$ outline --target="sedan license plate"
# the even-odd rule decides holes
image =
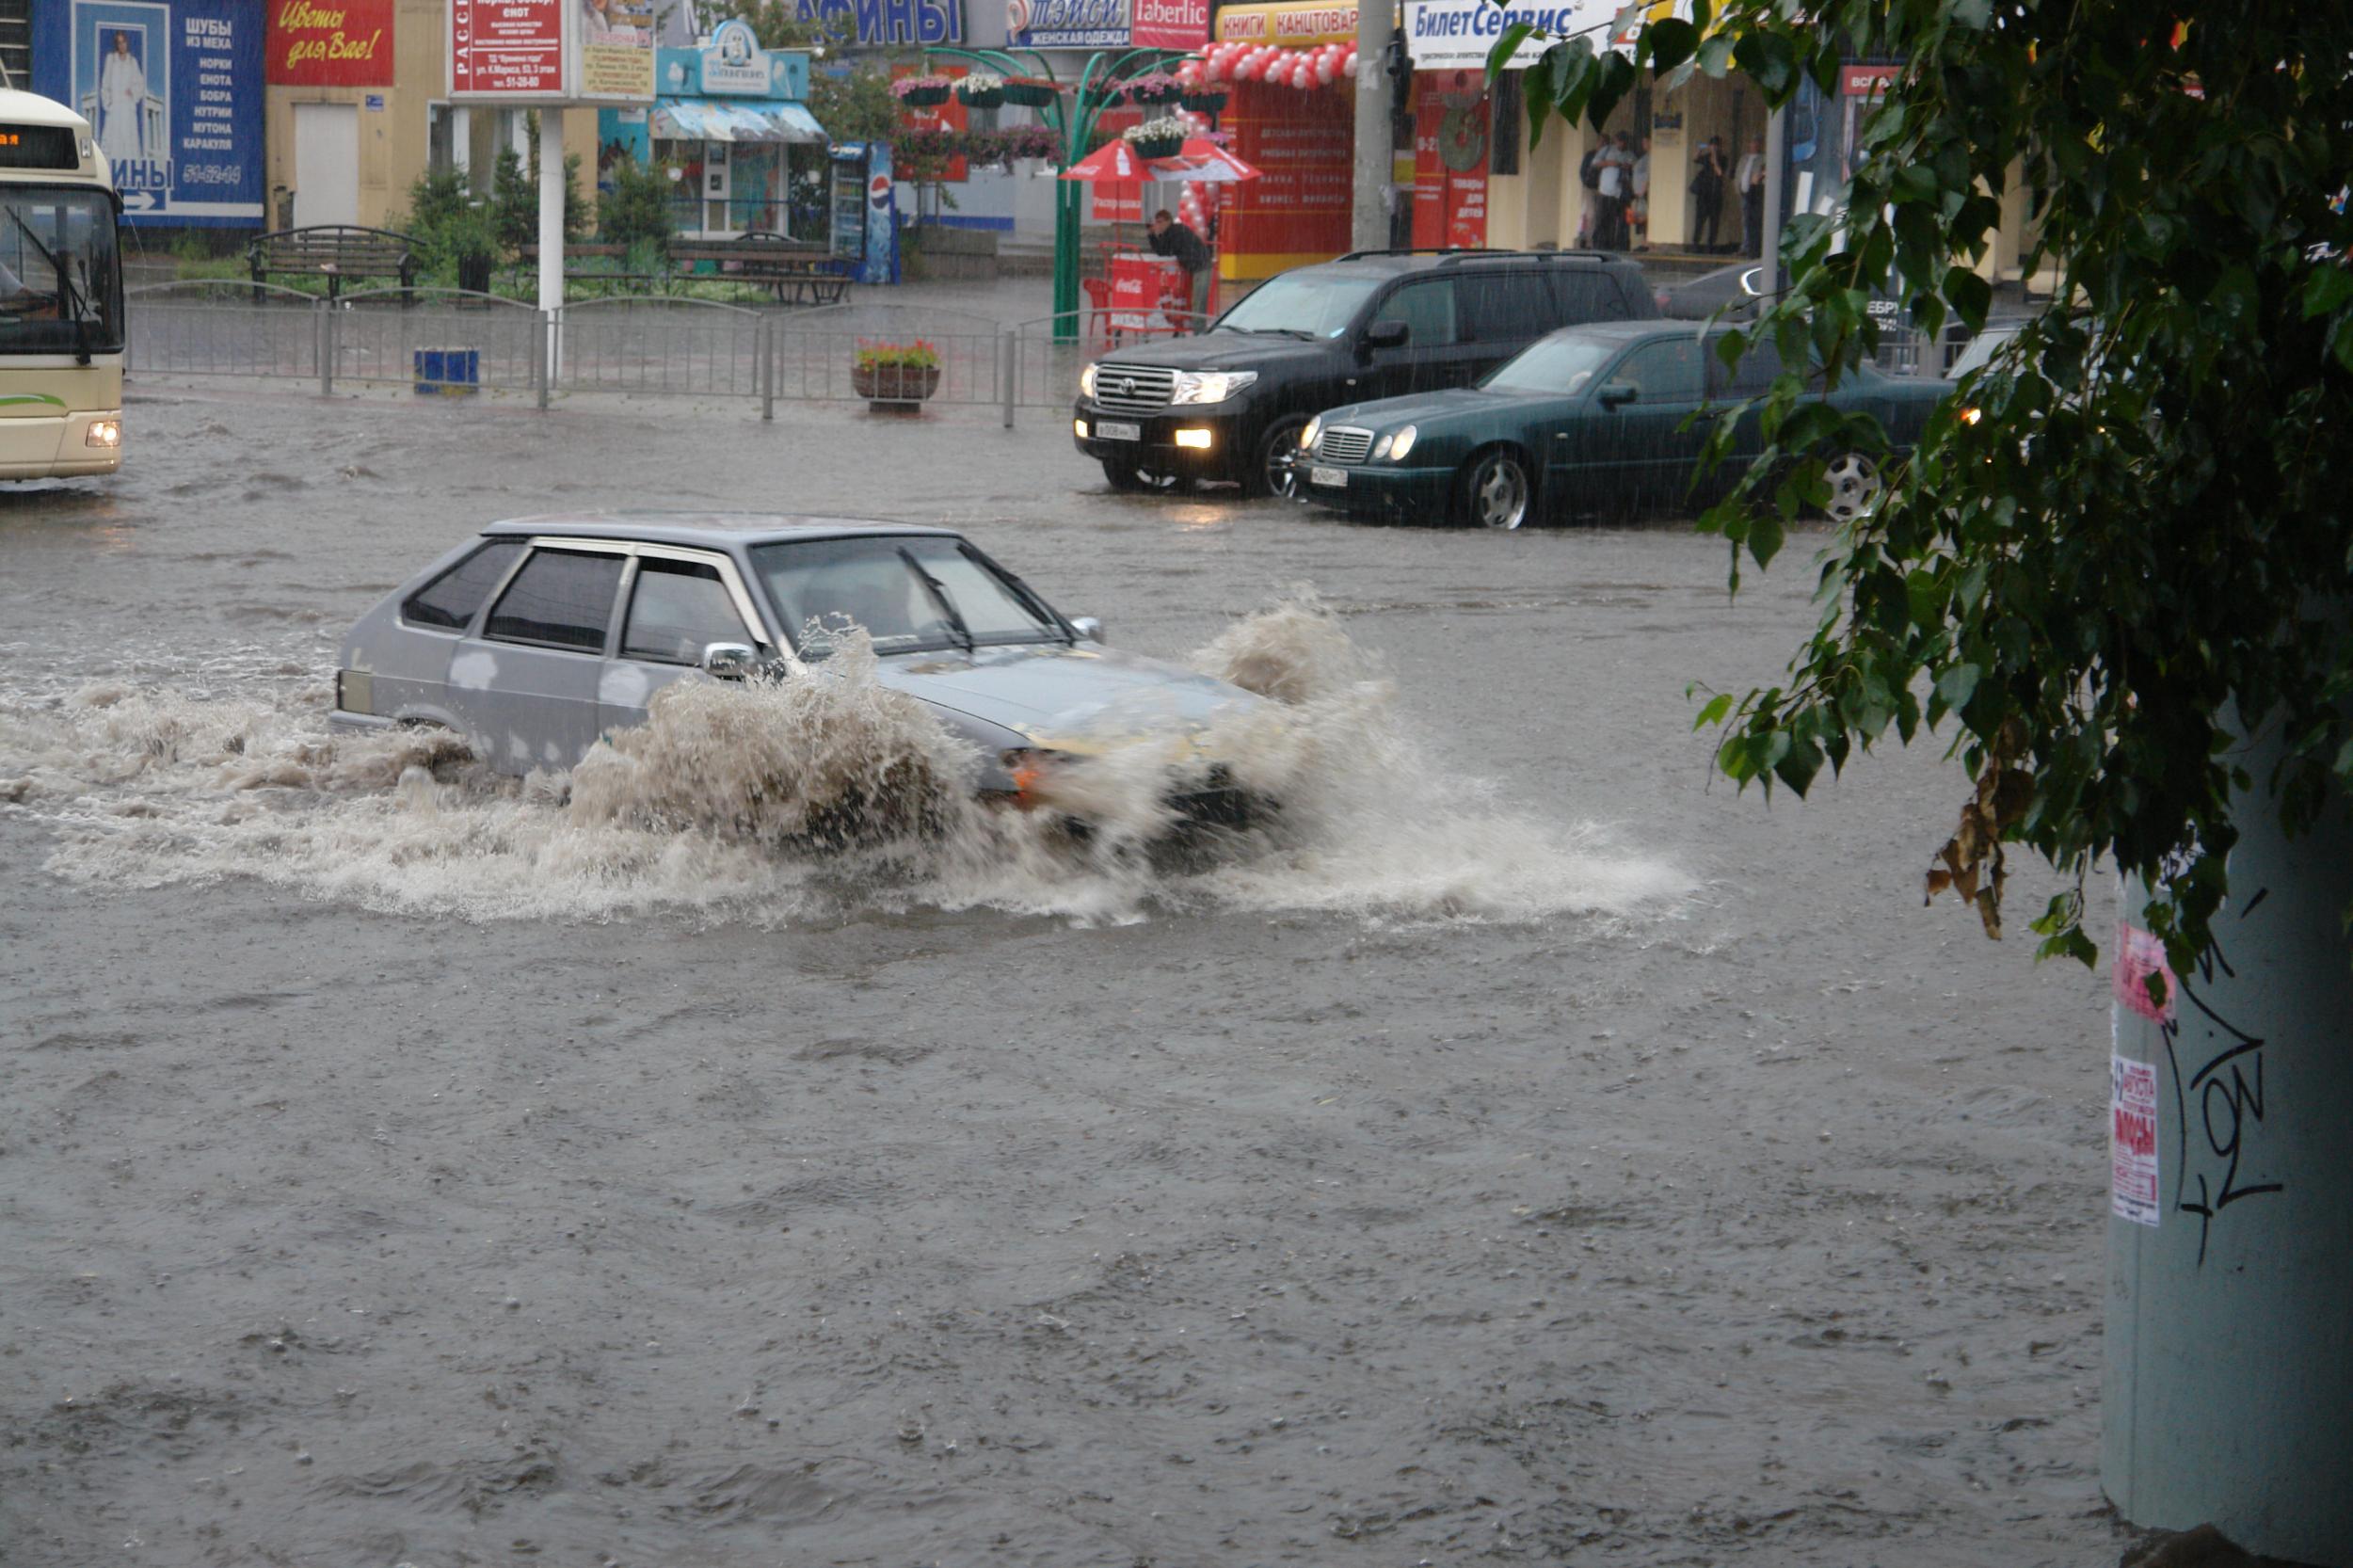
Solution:
[[[1135,441],[1141,440],[1141,426],[1135,424],[1105,421],[1096,423],[1096,438],[1104,440]]]
[[[1337,488],[1346,488],[1347,474],[1344,469],[1322,466],[1311,466],[1309,472],[1310,483],[1315,486]]]

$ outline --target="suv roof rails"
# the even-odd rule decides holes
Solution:
[[[1513,252],[1491,248],[1468,248],[1455,247],[1412,248],[1408,247],[1354,250],[1338,256],[1334,260],[1342,261],[1421,255],[1446,256],[1485,254],[1510,254]]]
[[[1334,259],[1341,262],[1391,257],[1435,256],[1442,264],[1457,264],[1487,259],[1504,258],[1550,260],[1557,257],[1577,260],[1612,261],[1624,259],[1620,253],[1595,249],[1519,249],[1501,248],[1442,247],[1438,248],[1401,248],[1351,251]]]

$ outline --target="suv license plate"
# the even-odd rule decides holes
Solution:
[[[1317,486],[1335,488],[1345,488],[1347,481],[1346,470],[1322,466],[1311,466],[1309,472],[1310,484]]]
[[[1135,424],[1113,422],[1098,422],[1095,428],[1097,439],[1132,441],[1141,440],[1141,426]]]

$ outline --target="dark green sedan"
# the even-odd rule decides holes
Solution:
[[[1536,342],[1476,386],[1352,405],[1329,410],[1307,426],[1297,459],[1300,497],[1353,515],[1413,522],[1450,521],[1508,530],[1540,520],[1621,517],[1702,505],[1734,482],[1762,444],[1754,415],[1743,419],[1731,457],[1693,486],[1698,460],[1714,421],[1691,414],[1765,392],[1781,366],[1770,344],[1756,344],[1731,372],[1714,351],[1719,335],[1686,323],[1629,320],[1566,328]],[[1866,364],[1843,378],[1832,400],[1841,408],[1875,414],[1898,451],[1915,444],[1934,406],[1952,389],[1945,381],[1890,376]],[[1876,502],[1881,480],[1869,458],[1849,452],[1833,456],[1829,469],[1833,518],[1857,516]]]

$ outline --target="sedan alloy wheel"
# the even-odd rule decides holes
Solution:
[[[1528,520],[1533,489],[1522,459],[1514,453],[1497,450],[1483,454],[1465,470],[1462,484],[1462,511],[1466,520],[1478,526],[1501,530],[1516,530]]]
[[[1846,452],[1832,459],[1825,469],[1824,478],[1832,492],[1824,509],[1829,519],[1841,524],[1849,523],[1868,515],[1878,506],[1885,488],[1875,464],[1861,453]]]

